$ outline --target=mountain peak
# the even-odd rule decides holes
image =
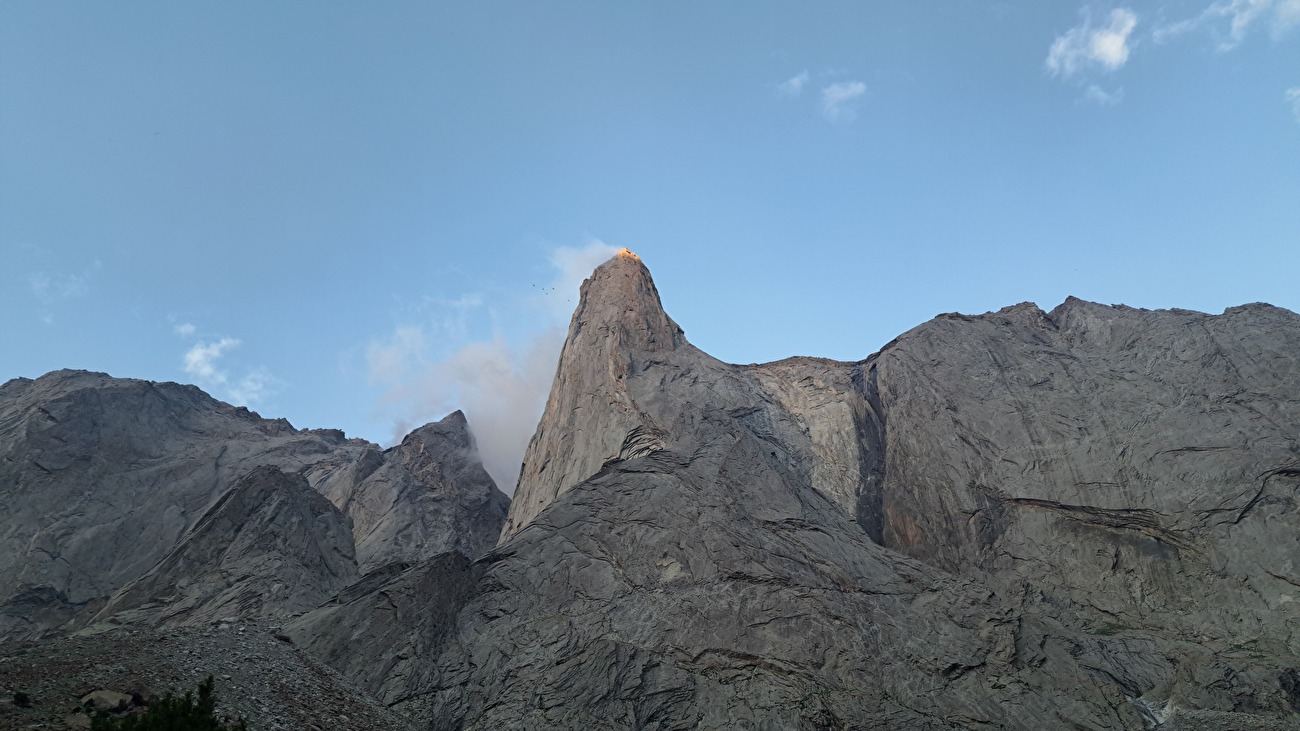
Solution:
[[[596,268],[581,287],[580,301],[571,321],[566,347],[589,337],[603,341],[618,349],[641,350],[674,349],[683,343],[681,328],[665,313],[660,297],[649,270],[639,256],[625,248]]]
[[[594,474],[606,461],[618,455],[625,436],[643,422],[627,389],[627,380],[650,353],[663,353],[689,347],[680,328],[665,312],[649,270],[638,256],[625,248],[595,269],[582,286],[580,300],[572,318],[547,405],[526,453],[504,533],[508,536],[523,526],[560,493]]]

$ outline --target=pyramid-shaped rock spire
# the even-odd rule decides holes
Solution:
[[[581,287],[580,301],[571,320],[546,408],[527,450],[503,536],[509,536],[523,526],[564,490],[595,474],[605,462],[618,456],[626,435],[644,423],[627,391],[626,379],[634,371],[636,354],[690,347],[679,327],[665,312],[648,269],[636,254],[624,249],[596,269]]]

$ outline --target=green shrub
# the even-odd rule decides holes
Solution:
[[[92,718],[91,731],[224,731],[228,729],[246,731],[246,725],[242,719],[233,727],[222,726],[215,714],[216,698],[213,691],[214,679],[211,675],[198,686],[197,701],[189,691],[181,698],[168,694],[162,701],[149,705],[145,713],[122,715],[99,713]]]
[[[29,708],[32,703],[30,696],[25,692],[20,690],[15,692],[13,696],[13,703],[16,707],[25,708]]]

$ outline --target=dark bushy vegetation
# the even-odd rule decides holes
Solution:
[[[13,700],[14,705],[21,708],[29,708],[32,704],[30,696],[21,690],[14,693]]]
[[[159,702],[149,705],[146,712],[137,714],[119,715],[99,713],[92,720],[91,731],[224,731],[231,729],[246,731],[246,725],[242,719],[234,726],[223,726],[215,714],[216,697],[213,691],[214,681],[211,675],[198,686],[197,701],[190,692],[179,698],[169,694]]]

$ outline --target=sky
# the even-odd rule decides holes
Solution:
[[[0,5],[0,381],[69,367],[199,386],[219,398],[304,427],[329,427],[390,446],[410,428],[463,408],[490,473],[508,493],[543,404],[580,281],[621,246],[635,251],[650,268],[668,311],[695,345],[730,363],[762,362],[800,354],[857,361],[939,312],[979,313],[1030,300],[1049,310],[1070,295],[1099,302],[1214,312],[1257,300],[1300,311],[1300,0],[1176,0],[1111,4],[1067,2],[289,2],[74,2],[8,0]]]

